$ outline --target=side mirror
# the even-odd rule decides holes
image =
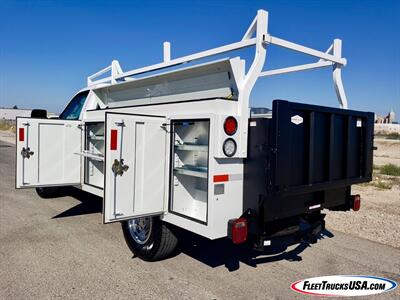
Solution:
[[[31,113],[31,118],[36,118],[47,119],[47,110],[41,109],[33,109]]]

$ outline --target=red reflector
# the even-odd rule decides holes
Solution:
[[[117,144],[118,130],[114,129],[111,130],[110,141],[110,150],[117,150]]]
[[[224,182],[229,181],[229,176],[228,174],[225,174],[221,175],[214,175],[213,177],[213,181],[214,183],[219,182]]]
[[[19,128],[19,132],[18,134],[20,143],[21,142],[25,141],[24,140],[24,128]]]
[[[231,227],[232,231],[231,233],[232,241],[235,244],[239,244],[245,242],[247,238],[247,220],[244,218],[241,218],[234,220]]]
[[[233,117],[229,116],[231,117],[227,117],[224,124],[224,129],[226,134],[231,136],[232,135],[236,133],[237,129],[237,120]]]
[[[359,211],[360,209],[361,203],[361,199],[360,195],[354,195],[353,197],[352,195],[353,201],[353,205],[352,209],[355,211]]]

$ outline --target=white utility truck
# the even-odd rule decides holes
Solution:
[[[58,118],[47,118],[45,111],[35,110],[30,118],[17,118],[17,138],[16,188],[36,187],[39,196],[48,197],[60,186],[74,186],[103,198],[103,223],[121,222],[126,241],[134,254],[145,260],[159,260],[171,254],[178,242],[176,231],[178,227],[213,240],[228,237],[236,244],[247,242],[257,249],[283,242],[295,243],[303,239],[313,240],[325,227],[322,209],[345,210],[358,210],[360,206],[360,195],[351,195],[351,184],[370,181],[372,173],[373,114],[349,110],[341,78],[341,70],[347,64],[341,53],[341,40],[335,39],[327,51],[319,51],[272,36],[268,31],[268,13],[260,9],[240,41],[180,58],[171,59],[169,42],[164,43],[163,63],[123,72],[118,61],[87,78],[87,86],[75,95]],[[273,102],[272,111],[264,108],[250,109],[249,104],[250,94],[258,78],[312,69],[330,66],[333,71],[333,82],[341,108],[331,108],[279,100]],[[268,47],[275,45],[318,58],[314,63],[263,71]],[[254,58],[248,68],[239,56],[194,64],[198,60],[240,49],[254,47]]]

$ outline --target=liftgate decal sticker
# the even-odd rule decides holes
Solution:
[[[297,115],[291,117],[291,122],[296,125],[298,125],[302,123],[303,123],[303,118],[301,116]]]
[[[327,276],[310,278],[297,281],[291,284],[290,288],[294,291],[302,294],[320,296],[363,296],[382,293],[393,290],[397,287],[397,283],[394,281],[389,279],[371,276],[345,275],[339,275],[335,276]]]

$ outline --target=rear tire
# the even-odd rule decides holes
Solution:
[[[159,219],[159,217],[143,217],[125,221],[121,223],[126,243],[134,255],[146,261],[155,261],[164,259],[172,255],[178,244],[178,240],[176,236],[168,226]]]
[[[40,197],[45,199],[52,198],[59,196],[61,191],[59,187],[37,187],[36,190],[37,193]]]

